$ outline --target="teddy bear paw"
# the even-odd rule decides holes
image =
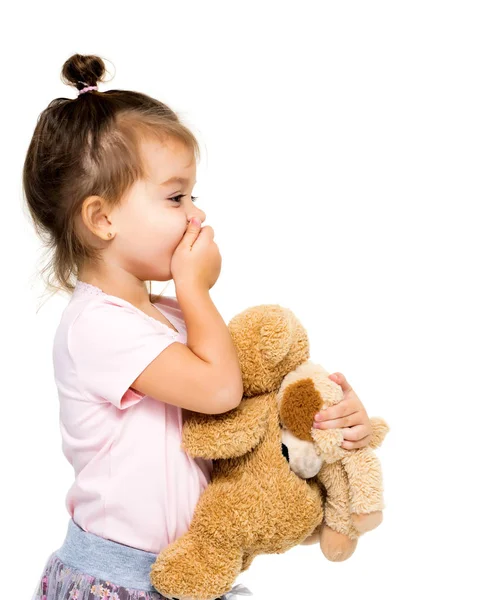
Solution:
[[[229,558],[224,556],[224,547],[215,541],[214,536],[207,536],[203,539],[193,536],[190,532],[174,541],[157,556],[150,569],[150,580],[155,589],[168,599],[189,600],[193,598],[209,598],[213,600],[220,596],[222,590],[226,591],[231,588],[235,578],[241,569],[243,551],[233,552]],[[211,590],[216,590],[220,593],[212,593]]]
[[[329,560],[335,562],[340,562],[349,558],[354,552],[357,545],[358,539],[352,539],[347,536],[332,529],[325,524],[324,523],[320,531],[320,546],[324,556]]]

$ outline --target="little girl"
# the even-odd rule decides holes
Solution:
[[[75,54],[63,64],[62,77],[79,90],[76,99],[56,98],[40,116],[25,158],[22,184],[36,231],[46,237],[53,252],[50,286],[72,294],[55,333],[53,349],[54,374],[58,392],[63,453],[74,468],[75,479],[66,496],[66,506],[70,517],[63,545],[49,556],[32,600],[138,600],[164,600],[150,582],[150,568],[162,550],[187,531],[197,502],[211,477],[212,461],[189,457],[181,448],[183,409],[216,415],[238,407],[244,391],[238,358],[227,327],[208,294],[221,270],[221,259],[211,226],[200,227],[206,216],[191,194],[196,181],[197,139],[168,106],[142,93],[120,90],[98,91],[97,83],[104,77],[105,65],[100,57]],[[369,438],[369,419],[355,395],[339,404],[350,407],[350,413],[327,414],[334,426],[347,424],[337,416],[358,415],[348,426],[365,446]],[[151,282],[174,279],[177,296],[151,296]],[[236,593],[251,595],[245,586],[235,586]],[[221,598],[232,599],[231,590]],[[347,389],[344,378],[336,380]]]

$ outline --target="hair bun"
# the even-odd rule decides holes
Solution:
[[[73,84],[79,91],[85,87],[96,85],[98,81],[101,81],[106,71],[104,61],[99,56],[93,55],[88,55],[74,54],[63,64],[61,75],[64,82],[68,84]]]

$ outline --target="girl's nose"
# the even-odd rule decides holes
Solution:
[[[206,217],[206,216],[203,210],[197,209],[198,210],[191,211],[187,217],[188,221],[189,222],[193,217],[198,219],[201,223],[203,223]]]

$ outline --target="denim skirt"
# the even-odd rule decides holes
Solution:
[[[150,580],[150,570],[158,555],[106,539],[84,530],[70,518],[65,539],[61,547],[49,556],[31,600],[168,600],[154,588]],[[248,588],[240,584],[216,600],[236,600],[237,595],[252,595]]]

